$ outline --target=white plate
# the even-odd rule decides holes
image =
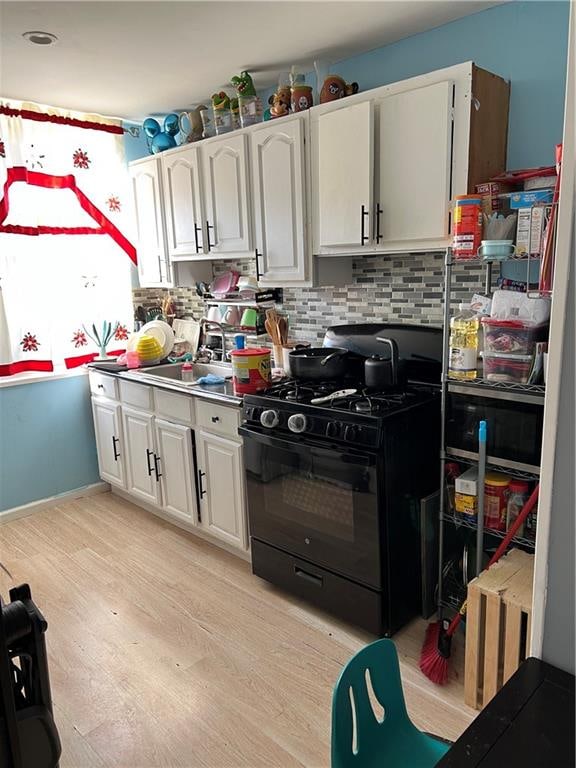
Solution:
[[[133,332],[128,338],[126,347],[128,352],[135,352],[137,345],[140,333],[138,332]]]
[[[175,335],[173,329],[166,322],[158,320],[153,320],[142,327],[139,332],[141,334],[146,334],[153,337],[158,341],[162,348],[162,358],[167,357],[172,351],[174,345]]]

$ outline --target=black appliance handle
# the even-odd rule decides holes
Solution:
[[[392,372],[392,381],[394,386],[398,386],[398,363],[399,357],[398,350],[398,346],[395,340],[388,338],[381,337],[377,337],[378,342],[387,344],[390,349],[390,356]]]
[[[369,236],[365,235],[365,218],[370,215],[363,204],[361,207],[361,245],[364,245],[365,242],[369,240]]]
[[[339,349],[329,354],[324,358],[320,361],[320,365],[324,366],[331,360],[338,357],[343,356],[348,354],[348,350],[343,349]]]
[[[202,482],[202,478],[206,476],[206,473],[201,471],[202,470],[198,470],[198,485],[200,497],[201,500],[203,497],[207,492],[203,487]]]
[[[377,203],[376,210],[376,237],[375,237],[377,245],[383,237],[380,231],[380,217],[383,212],[383,210],[379,203]]]
[[[257,282],[260,280],[263,275],[264,274],[260,272],[259,261],[260,258],[263,254],[260,253],[258,249],[256,249],[255,252],[255,256],[256,276]]]
[[[207,241],[208,251],[210,252],[212,248],[215,244],[211,243],[210,240],[210,229],[214,229],[214,226],[210,224],[208,220],[206,221],[207,233]]]
[[[195,251],[197,254],[201,251],[199,244],[198,233],[202,228],[195,223],[194,224],[194,229],[195,247]]]
[[[117,451],[116,447],[116,443],[119,442],[119,439],[113,435],[112,434],[113,452],[114,456],[114,460],[117,462],[120,455],[119,451]]]
[[[264,432],[254,427],[243,425],[238,428],[238,433],[244,437],[255,441],[260,444],[296,453],[305,458],[311,459],[314,454],[329,454],[332,458],[334,455],[334,443],[330,444],[305,436],[295,434],[287,439]],[[375,466],[378,452],[367,449],[359,451],[348,444],[343,443],[338,449],[342,454],[341,460],[346,463],[369,467]]]
[[[306,571],[295,565],[294,566],[294,575],[316,586],[321,587],[323,586],[323,578],[310,573]]]
[[[150,464],[150,457],[154,455],[152,451],[147,448],[146,451],[147,466],[148,474],[150,477],[152,475],[153,469]]]

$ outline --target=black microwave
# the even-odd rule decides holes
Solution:
[[[538,472],[540,467],[544,404],[543,393],[520,392],[512,390],[506,391],[477,387],[471,387],[464,384],[450,383],[447,399],[446,452],[456,457],[478,458],[478,423],[484,419],[487,424],[487,459],[489,463],[527,472]]]

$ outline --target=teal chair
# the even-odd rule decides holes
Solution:
[[[332,743],[331,768],[433,768],[449,748],[450,744],[418,730],[410,720],[405,705],[396,648],[391,640],[381,639],[367,646],[352,657],[342,671],[334,689],[332,709]]]

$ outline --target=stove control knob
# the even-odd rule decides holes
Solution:
[[[294,414],[288,418],[288,426],[291,431],[295,433],[301,433],[305,431],[307,427],[307,421],[306,417],[302,414]]]
[[[345,441],[353,442],[356,440],[358,432],[357,427],[353,425],[348,425],[345,430],[344,437]]]
[[[341,432],[341,427],[342,427],[341,423],[332,421],[327,423],[325,433],[327,437],[335,438],[339,436]]]
[[[279,423],[279,415],[277,411],[269,409],[262,412],[260,416],[260,423],[265,427],[270,429],[276,427]]]

